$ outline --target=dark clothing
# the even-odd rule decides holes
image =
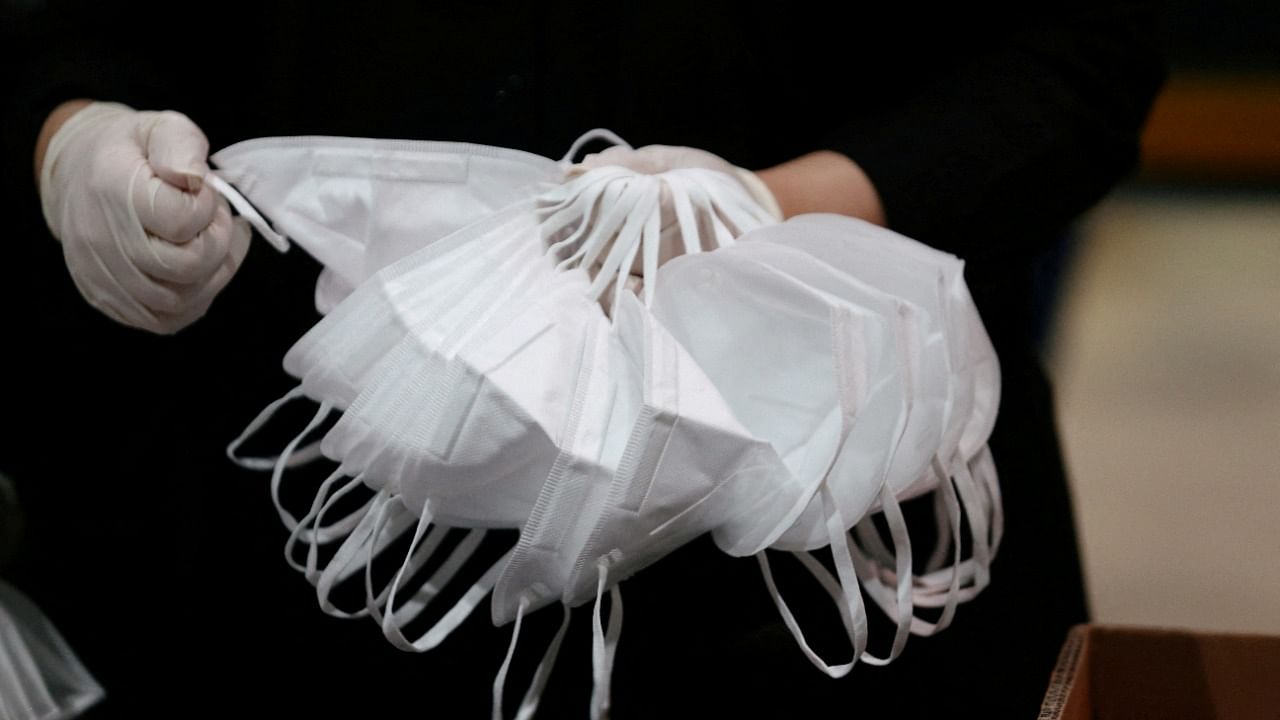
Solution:
[[[878,188],[893,228],[967,259],[967,277],[1001,358],[1004,382],[1000,420],[991,442],[1003,483],[1008,526],[991,587],[939,637],[914,639],[890,668],[861,667],[835,682],[810,667],[780,622],[753,560],[727,558],[704,538],[623,584],[626,618],[614,679],[614,717],[804,717],[823,709],[875,717],[878,709],[899,716],[1031,717],[1067,627],[1087,616],[1070,505],[1054,428],[1050,393],[1028,341],[1032,263],[1071,219],[1096,201],[1133,166],[1138,129],[1163,75],[1145,13],[1122,4],[1028,3],[1016,14],[970,3],[937,13],[900,2],[835,16],[780,2],[600,4],[579,10],[560,3],[320,3],[296,1],[208,7],[204,23],[159,2],[6,3],[4,66],[14,72],[5,101],[9,239],[3,244],[5,356],[11,423],[0,444],[0,467],[20,484],[30,521],[24,555],[12,575],[54,618],[110,693],[97,717],[220,717],[276,711],[299,717],[372,717],[407,711],[451,718],[488,716],[490,684],[510,636],[480,612],[440,649],[420,657],[394,651],[370,623],[322,616],[311,589],[279,555],[285,535],[267,497],[267,478],[232,467],[222,450],[259,408],[292,385],[279,366],[286,349],[317,319],[311,304],[317,265],[298,251],[281,257],[260,243],[206,317],[174,337],[154,337],[113,324],[81,301],[41,220],[28,163],[39,120],[60,100],[84,96],[184,111],[207,132],[213,149],[256,135],[318,134],[459,140],[516,147],[556,157],[585,129],[608,126],[637,146],[656,143],[702,147],[744,167],[762,168],[823,147],[842,151],[861,163]],[[590,683],[589,615],[577,613],[540,716],[585,717]],[[552,610],[534,616],[521,643],[512,694],[559,619]],[[931,520],[924,506],[914,524],[925,546]],[[815,596],[814,635],[832,605]],[[830,659],[846,659],[847,647],[819,641]],[[789,576],[796,600],[809,585]],[[874,623],[873,644],[892,634]]]

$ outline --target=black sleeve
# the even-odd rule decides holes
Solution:
[[[846,123],[828,141],[828,146],[858,161],[877,187],[891,228],[964,256],[1028,254],[1100,198],[1137,163],[1139,131],[1166,73],[1150,9],[1123,3],[1076,3],[1067,9],[1021,18],[985,49],[903,96],[904,100]]]

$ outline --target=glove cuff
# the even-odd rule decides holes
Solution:
[[[47,226],[54,238],[61,241],[59,224],[56,219],[58,199],[54,190],[54,173],[60,157],[68,144],[83,130],[113,116],[135,112],[132,108],[119,103],[93,102],[75,113],[65,121],[49,141],[43,160],[39,182],[39,191],[42,213]]]

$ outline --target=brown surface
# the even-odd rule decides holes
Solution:
[[[1042,708],[1039,720],[1126,720],[1132,718],[1169,718],[1241,720],[1274,720],[1280,717],[1280,637],[1197,633],[1182,631],[1084,625],[1074,628],[1066,641]]]
[[[1196,177],[1208,180],[1280,180],[1280,76],[1249,76],[1174,75],[1157,101],[1143,137],[1144,173],[1155,178],[1181,178]]]

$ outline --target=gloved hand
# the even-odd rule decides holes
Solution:
[[[208,143],[202,131],[187,118],[176,112],[139,112],[119,104],[93,103],[71,116],[50,140],[41,168],[40,192],[45,219],[53,235],[61,241],[67,266],[78,289],[89,303],[117,322],[158,333],[173,333],[200,318],[236,271],[248,251],[250,226],[241,218],[233,218],[227,205],[206,182]]]

